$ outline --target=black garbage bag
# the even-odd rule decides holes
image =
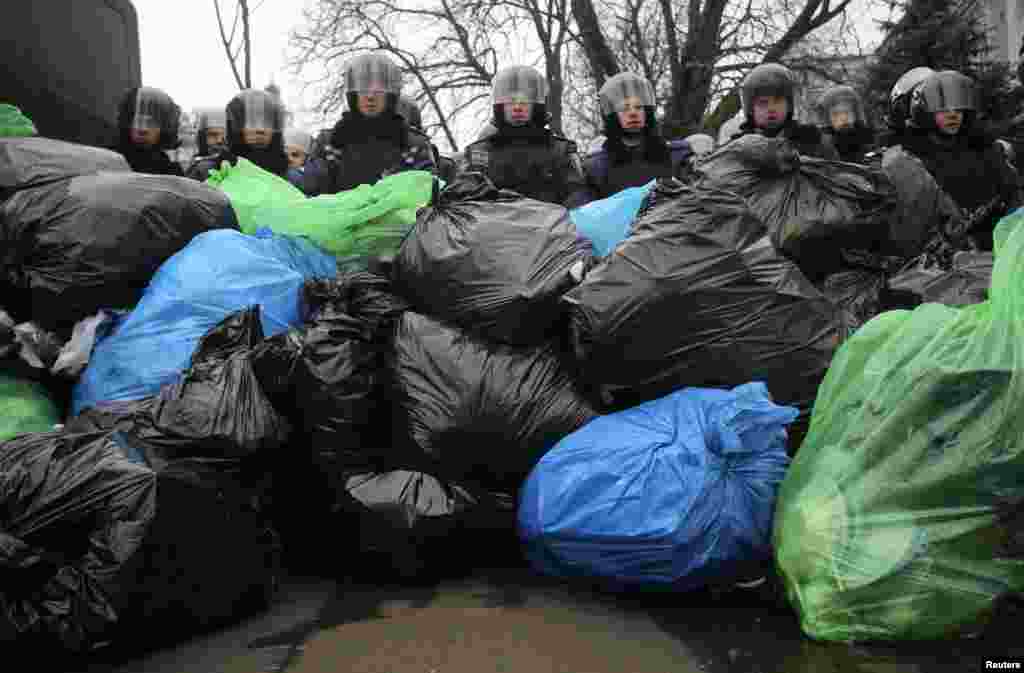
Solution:
[[[515,541],[515,500],[511,495],[490,492],[478,487],[446,481],[427,473],[408,470],[379,471],[353,469],[339,472],[339,500],[337,511],[356,541],[359,561],[352,566],[354,572],[386,579],[425,579],[449,572],[459,572],[454,566],[461,560],[466,571],[474,559],[483,558],[481,546],[487,547],[488,542],[500,544],[502,536]],[[455,554],[451,553],[454,547],[461,550]]]
[[[408,312],[403,315],[396,330],[394,364],[396,416],[396,447],[409,447],[407,455],[428,456],[438,477],[471,480],[487,488],[516,490],[539,459],[550,447],[595,416],[595,412],[575,382],[574,372],[560,358],[555,346],[519,347],[490,342],[420,314]]]
[[[233,483],[223,465],[181,461],[153,469],[125,435],[117,433],[72,434],[55,432],[26,435],[0,445],[0,637],[7,653],[16,646],[36,655],[58,649],[82,653],[131,632],[133,639],[150,631],[211,625],[265,599],[276,584],[277,538],[257,510],[258,501]]]
[[[981,303],[987,300],[994,261],[993,253],[981,252],[958,252],[953,258],[951,270],[934,264],[927,258],[917,260],[889,280],[887,309],[912,309],[924,303],[937,303],[958,307]]]
[[[121,154],[105,149],[41,137],[20,137],[16,138],[0,138],[0,201],[14,191],[77,176],[88,175],[102,171],[131,173],[131,168]]]
[[[565,207],[525,198],[513,192],[496,188],[487,178],[475,172],[462,177],[442,191],[431,206],[420,211],[415,228],[402,244],[392,269],[396,292],[409,300],[417,310],[498,341],[518,345],[538,345],[564,325],[564,314],[558,298],[575,285],[592,258],[588,243],[580,239]]]
[[[750,133],[731,142],[701,162],[696,187],[726,190],[744,197],[755,215],[765,222],[774,245],[797,263],[808,277],[815,279],[840,270],[840,250],[845,247],[885,250],[889,242],[890,219],[897,204],[896,191],[883,172],[870,167],[798,155],[792,145],[783,138],[768,138]]]
[[[356,272],[335,278],[306,281],[303,289],[304,309],[308,317],[306,323],[269,339],[253,352],[251,359],[259,380],[277,408],[290,417],[308,437],[315,452],[376,450],[391,444],[391,406],[386,394],[388,357],[396,321],[409,305],[392,293],[389,280],[369,273]]]
[[[157,268],[200,233],[217,228],[238,228],[227,195],[202,183],[180,177],[108,172],[91,175],[84,175],[16,192],[0,206],[0,276],[15,296],[15,302],[31,314],[25,318],[46,327],[69,327],[104,308],[129,308],[138,300]]]
[[[798,268],[773,247],[764,226],[741,197],[721,190],[661,184],[651,194],[648,205],[634,225],[632,234],[565,299],[572,307],[575,348],[584,375],[600,389],[604,403],[612,409],[624,409],[688,386],[731,388],[752,381],[765,381],[775,402],[799,407],[805,420],[836,349],[844,335],[842,311],[815,289]]]
[[[858,328],[883,311],[887,286],[887,276],[882,272],[864,269],[850,269],[827,276],[822,286],[822,294],[849,315],[848,328],[853,329]]]
[[[264,339],[259,307],[255,306],[228,316],[201,339],[189,367],[176,383],[164,387],[156,397],[134,402],[115,402],[89,408],[67,423],[67,431],[121,430],[146,450],[147,460],[154,463],[188,457],[243,458],[286,447],[291,429],[289,423],[275,408],[260,386],[249,353]]]
[[[52,374],[51,369],[65,345],[60,336],[33,323],[15,324],[10,315],[0,308],[0,389],[0,442],[22,432],[49,429],[65,416],[71,397],[71,383]]]

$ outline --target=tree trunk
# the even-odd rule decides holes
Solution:
[[[248,0],[238,0],[243,29],[244,67],[244,84],[246,89],[252,88],[251,63],[250,19]]]
[[[596,88],[600,89],[607,78],[616,74],[620,71],[617,60],[614,53],[609,46],[600,26],[599,20],[591,0],[572,0],[572,11],[578,27],[583,48],[588,60],[595,82]]]

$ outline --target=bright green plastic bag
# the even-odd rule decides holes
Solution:
[[[986,625],[1000,596],[1024,590],[1024,518],[1020,510],[1024,486],[1024,209],[1003,218],[996,231],[996,260],[989,301],[960,310],[930,303],[912,311],[888,311],[865,325],[841,347],[818,393],[809,432],[780,489],[775,523],[776,562],[806,634],[827,641],[926,639],[975,634]]]
[[[257,229],[257,215],[269,207],[284,207],[305,202],[306,198],[303,192],[286,180],[263,169],[244,158],[238,158],[236,165],[232,166],[228,161],[222,162],[221,167],[211,170],[206,183],[223,191],[228,195],[238,220],[240,230],[244,233],[253,234]]]
[[[365,257],[393,255],[416,222],[416,210],[430,202],[433,185],[433,174],[423,171],[407,171],[385,177],[372,185],[366,184],[337,194],[319,196],[300,203],[277,203],[263,209],[256,216],[257,226],[271,229],[274,233],[306,236],[340,260],[348,259],[357,260]]]
[[[37,432],[44,432],[52,430],[54,425],[60,422],[60,415],[58,409],[42,385],[35,382],[15,378],[5,374],[0,374],[0,442],[4,442],[18,435]]]
[[[0,104],[0,137],[28,137],[36,135],[37,131],[32,121],[16,106],[9,104]]]

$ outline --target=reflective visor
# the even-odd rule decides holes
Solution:
[[[171,118],[174,112],[174,104],[167,95],[161,91],[146,87],[141,87],[136,94],[134,110],[130,124],[130,128],[140,130],[170,128],[176,123]]]
[[[545,78],[532,68],[525,66],[513,66],[498,72],[495,76],[492,83],[493,97],[493,104],[498,105],[513,103],[519,103],[542,104],[546,103],[548,90]]]
[[[921,85],[920,93],[924,100],[928,111],[933,112],[960,110],[978,110],[977,90],[972,79],[956,71],[943,71],[934,75]]]
[[[268,129],[275,132],[282,132],[283,122],[283,114],[280,105],[272,95],[264,91],[251,89],[239,93],[229,106],[227,111],[233,128],[240,130],[249,129]]]
[[[197,111],[198,125],[199,129],[220,128],[226,128],[226,112],[224,108],[207,108]]]
[[[645,107],[652,107],[656,104],[653,88],[647,80],[633,73],[620,73],[607,80],[599,93],[599,98],[602,114],[607,115],[623,111],[634,106]]]
[[[364,54],[353,58],[346,68],[345,77],[345,85],[346,91],[361,94],[399,94],[401,87],[401,70],[384,56],[377,54]]]

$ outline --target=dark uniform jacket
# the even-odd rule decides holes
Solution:
[[[305,164],[303,189],[307,195],[332,194],[352,189],[362,184],[372,184],[385,176],[409,170],[424,170],[437,173],[433,149],[427,136],[408,125],[400,116],[392,115],[383,119],[365,119],[346,112],[332,132],[330,145],[324,152],[322,157],[313,158]]]
[[[123,155],[134,172],[162,175],[183,176],[183,170],[177,162],[171,160],[163,150],[156,148],[145,148],[131,143],[125,144],[123,143],[114,149]]]
[[[527,127],[523,129],[505,129],[470,144],[465,151],[462,170],[484,173],[498,188],[515,191],[529,198],[574,208],[584,204],[591,199],[575,143],[545,128]]]
[[[632,148],[626,147],[622,149],[609,146],[608,141],[603,148],[588,155],[584,163],[584,170],[593,198],[598,199],[606,198],[625,189],[645,185],[653,179],[671,177],[684,178],[688,171],[688,163],[692,153],[688,144],[685,140],[664,141],[659,138],[644,141],[665,143],[665,151],[652,156],[642,144]]]

